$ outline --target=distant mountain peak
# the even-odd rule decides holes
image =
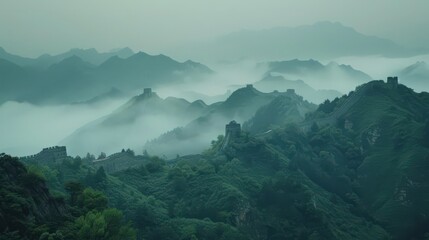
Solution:
[[[72,55],[71,57],[66,58],[59,62],[59,64],[66,63],[83,63],[84,61],[83,59],[76,55]]]
[[[127,58],[127,60],[135,60],[146,59],[152,56],[146,53],[141,51],[140,51]]]
[[[134,52],[131,48],[127,47],[123,48],[122,48],[115,51],[112,51],[112,53],[116,53],[118,55],[130,55],[130,56],[134,54]]]
[[[409,74],[411,74],[422,71],[429,71],[429,68],[426,62],[422,61],[419,61],[407,67],[403,70],[402,70],[400,75]]]
[[[65,69],[76,68],[80,69],[85,68],[91,68],[95,66],[90,63],[85,61],[81,58],[79,56],[73,55],[72,56],[64,59],[57,63],[50,66],[50,69]]]

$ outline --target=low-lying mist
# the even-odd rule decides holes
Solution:
[[[33,105],[28,103],[8,102],[0,105],[0,152],[5,152],[13,155],[22,156],[36,153],[45,147],[62,144],[67,145],[69,155],[83,155],[89,152],[95,154],[102,152],[109,154],[119,151],[123,148],[131,148],[138,154],[142,153],[146,143],[176,128],[186,126],[194,119],[180,117],[173,114],[144,114],[127,123],[123,123],[113,126],[93,127],[129,99],[122,98],[114,100],[105,100],[96,104],[87,103],[50,106]],[[296,89],[298,94],[311,95],[303,98],[315,103],[321,103],[326,97],[337,96],[330,90],[336,90],[344,94],[353,89],[359,84],[344,73],[344,69],[338,70],[338,65],[327,62],[323,62],[328,69],[323,76],[288,73],[277,73],[285,79],[275,82],[275,72],[270,72],[269,65],[251,61],[232,62],[210,66],[215,73],[195,81],[187,81],[158,87],[153,89],[160,97],[165,98],[171,96],[185,99],[190,102],[202,100],[208,105],[216,102],[225,101],[233,91],[248,84],[255,84],[256,88],[264,92],[270,92],[274,90],[284,91],[294,83],[297,87],[305,84],[307,91]],[[346,64],[369,75],[375,79],[384,79],[390,75],[395,75],[405,68],[419,61],[429,62],[429,55],[408,58],[388,58],[376,56],[368,57],[353,57],[334,59],[339,64]],[[233,119],[226,119],[217,127],[197,130],[206,132],[197,137],[175,142],[173,147],[168,142],[158,142],[159,146],[151,145],[156,154],[163,155],[173,155],[177,152],[184,153],[195,153],[195,149],[205,149],[216,136],[223,133],[223,127],[226,122]],[[262,82],[268,73],[273,77],[272,81]],[[316,102],[314,95],[320,93],[320,99]],[[135,93],[141,93],[143,89],[135,89]],[[319,89],[329,89],[325,93]],[[304,80],[298,83],[298,79]]]
[[[421,55],[407,58],[388,58],[380,56],[350,57],[345,57],[334,60],[339,63],[351,65],[356,68],[365,72],[370,75],[375,79],[385,79],[387,76],[399,74],[402,70],[418,62],[424,62],[429,63],[429,55]],[[414,90],[419,90],[418,88]]]
[[[100,119],[78,130],[60,142],[64,145],[68,146],[68,151],[72,154],[82,156],[88,152],[96,154],[103,152],[110,154],[121,151],[121,149],[130,149],[134,150],[136,154],[143,154],[145,143],[158,137],[162,134],[179,126],[184,126],[187,122],[178,117],[176,118],[166,114],[159,114],[155,115],[148,115],[139,117],[133,121],[126,124],[119,124],[105,125],[102,123],[104,119]],[[158,152],[161,156],[163,154]]]
[[[42,148],[57,145],[65,137],[86,123],[109,113],[124,103],[125,99],[120,100],[110,100],[94,105],[75,104],[71,105],[42,106],[34,105],[28,103],[8,102],[0,105],[0,151],[17,156],[23,156],[38,153]]]
[[[254,83],[262,79],[267,69],[266,67],[256,67],[257,63],[252,61],[243,61],[239,62],[218,64],[214,66],[210,66],[215,72],[215,73],[205,78],[201,79],[197,82],[179,84],[175,85],[170,85],[156,89],[160,96],[165,97],[171,96],[184,98],[189,101],[202,100],[206,103],[209,104],[220,101],[224,101],[230,94],[233,91],[248,84]]]

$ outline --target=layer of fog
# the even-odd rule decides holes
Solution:
[[[211,104],[215,102],[226,100],[230,93],[247,84],[251,84],[262,79],[263,75],[267,69],[266,67],[256,67],[257,63],[252,61],[240,61],[242,62],[226,63],[208,66],[216,72],[210,76],[203,79],[199,79],[198,82],[194,82],[168,86],[159,88],[156,89],[160,96],[165,98],[166,97],[171,96],[183,98],[189,101],[202,100],[207,104]]]
[[[151,115],[139,117],[136,120],[125,125],[121,124],[108,126],[98,125],[104,119],[102,119],[87,127],[79,130],[65,139],[61,143],[69,147],[68,148],[69,153],[73,155],[79,155],[81,156],[89,152],[89,153],[98,154],[102,152],[109,154],[121,151],[121,149],[130,149],[134,150],[136,154],[142,154],[144,150],[144,146],[147,141],[155,139],[164,133],[179,126],[186,124],[183,120],[167,115],[159,115]]]
[[[23,156],[38,153],[42,148],[57,145],[66,136],[70,134],[82,125],[99,117],[110,113],[119,106],[124,103],[125,99],[120,100],[111,100],[95,105],[83,105],[79,104],[73,105],[41,106],[33,105],[28,103],[8,102],[0,105],[0,152],[4,152],[16,156]]]
[[[78,129],[110,113],[121,105],[126,100],[117,100],[94,106],[82,105],[37,106],[26,103],[8,102],[0,106],[0,147],[0,151],[20,156],[38,153],[42,148],[60,144],[63,139],[71,135]],[[146,142],[157,138],[161,135],[178,127],[186,126],[188,122],[175,118],[170,115],[159,115],[157,116],[143,116],[128,125],[112,128],[108,128],[85,135],[84,141],[67,146],[70,155],[83,155],[87,152],[95,154],[102,152],[109,154],[119,151],[123,148],[131,148],[138,154],[142,153]],[[233,63],[225,63],[210,67],[216,72],[211,77],[195,82],[153,89],[163,98],[170,96],[181,97],[191,102],[202,98],[207,104],[226,100],[231,92],[247,84],[252,84],[261,80],[268,69],[263,65],[259,65],[255,62],[245,61]],[[337,59],[333,60],[340,64],[346,64],[364,72],[376,79],[382,79],[418,61],[429,61],[429,55],[402,59],[393,59],[377,57],[354,57]],[[209,147],[211,141],[215,139],[217,135],[223,134],[224,121],[220,127],[216,127],[212,129],[204,129],[205,133],[195,139],[183,141],[176,145],[162,144],[156,149],[156,154],[164,155],[163,151],[169,155],[176,152],[187,153],[193,153]],[[354,88],[355,84],[348,82],[340,82],[345,77],[336,75],[334,70],[329,84],[315,84],[310,81],[305,82],[316,89],[335,89],[345,93]],[[290,80],[302,79],[302,76],[284,75]],[[135,92],[141,92],[141,88]],[[338,78],[338,82],[334,81]]]
[[[380,56],[353,57],[346,57],[335,59],[336,62],[343,64],[347,64],[353,66],[353,67],[363,71],[371,76],[375,79],[386,79],[387,76],[395,75],[402,70],[407,67],[416,63],[416,62],[423,61],[429,64],[429,55],[420,55],[416,56],[407,58],[388,58]]]

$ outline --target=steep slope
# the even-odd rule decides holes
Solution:
[[[108,101],[110,101],[122,99],[126,98],[126,94],[120,90],[116,88],[112,87],[109,91],[92,98],[85,101],[77,102],[71,104],[91,105],[97,105],[102,104]]]
[[[33,63],[34,59],[23,57],[13,54],[8,53],[4,48],[0,47],[0,58],[11,62],[20,66],[24,66],[29,65],[32,63]]]
[[[295,95],[295,93],[289,92],[285,93],[279,92],[264,93],[257,90],[251,84],[246,87],[236,90],[226,101],[210,105],[210,110],[207,114],[200,117],[191,122],[184,127],[175,129],[150,142],[145,145],[145,149],[154,154],[163,154],[170,158],[178,154],[189,154],[201,152],[209,147],[211,141],[219,135],[224,133],[225,124],[233,120],[243,123],[253,117],[259,108],[268,104],[277,97],[284,96],[295,100],[298,105],[302,104],[307,106],[301,109],[304,117],[305,112],[313,108],[308,102],[304,102],[302,98]]]
[[[252,133],[263,133],[267,131],[278,128],[285,125],[289,123],[295,123],[302,122],[305,118],[306,113],[312,112],[316,109],[316,105],[314,105],[302,100],[302,97],[294,94],[289,94],[287,95],[281,95],[277,97],[267,105],[263,106],[259,109],[257,111],[253,117],[243,125],[243,129]]]
[[[368,214],[379,222],[398,239],[420,239],[426,231],[424,226],[429,222],[426,216],[429,212],[428,205],[428,199],[429,182],[427,178],[429,149],[427,144],[428,138],[428,125],[429,95],[425,93],[416,93],[403,85],[387,84],[380,81],[373,81],[359,88],[365,90],[354,103],[346,108],[341,107],[347,104],[347,99],[357,95],[349,96],[322,104],[314,115],[310,117],[311,121],[318,123],[318,119],[327,119],[320,116],[328,115],[336,116],[336,120],[329,123],[341,129],[324,128],[320,132],[316,127],[312,127],[312,132],[319,131],[317,134],[310,133],[310,139],[320,152],[324,151],[336,155],[341,145],[331,138],[332,134],[342,132],[349,137],[353,147],[345,147],[351,144],[344,144],[345,157],[335,157],[335,161],[330,163],[330,166],[340,166],[348,163],[349,168],[355,169],[350,178],[351,185],[358,197],[359,204],[365,208]],[[335,171],[345,173],[349,170],[339,171]],[[337,136],[336,140],[344,137]],[[318,126],[323,127],[323,123]]]
[[[0,104],[7,100],[11,100],[17,98],[26,91],[30,90],[35,84],[31,81],[29,77],[32,73],[9,61],[0,58],[0,72],[1,76],[0,81],[2,86],[0,89]]]
[[[268,62],[267,64],[268,68],[267,75],[279,75],[283,76],[287,79],[292,79],[294,80],[298,79],[303,80],[305,83],[318,90],[323,89],[327,90],[331,89],[343,92],[347,92],[359,85],[372,80],[370,76],[361,71],[353,69],[351,66],[345,65],[339,65],[333,62],[326,65],[324,65],[317,61],[311,59],[309,60],[301,60],[295,59],[287,61]]]
[[[143,170],[132,170],[116,174],[118,178],[125,183],[130,184],[144,193],[152,196],[170,207],[172,216],[179,219],[193,218],[198,219],[209,219],[214,222],[226,224],[237,229],[248,239],[383,239],[388,238],[388,234],[379,226],[373,222],[351,212],[348,205],[345,201],[324,189],[312,181],[300,170],[292,166],[290,159],[283,150],[283,142],[267,140],[263,141],[245,135],[235,139],[225,151],[225,155],[211,154],[209,150],[206,154],[180,157],[166,167],[161,167],[154,170],[150,164],[145,166],[151,171],[145,176]],[[297,140],[291,138],[288,131],[283,139]],[[213,143],[213,149],[222,142],[218,141]],[[174,235],[175,231],[171,231],[167,236]]]
[[[327,99],[331,100],[342,95],[340,92],[333,90],[316,90],[308,85],[302,80],[288,80],[284,77],[280,75],[274,76],[269,72],[264,78],[254,84],[260,90],[265,92],[276,91],[274,90],[281,91],[286,91],[289,89],[294,89],[297,94],[302,96],[309,101],[317,104],[321,103]]]
[[[43,179],[39,176],[33,173],[27,171],[23,164],[19,162],[17,158],[13,158],[7,155],[0,154],[0,233],[4,239],[37,239],[40,233],[43,224],[47,231],[49,225],[55,225],[55,221],[63,221],[67,212],[64,200],[53,197],[50,193]]]
[[[146,141],[150,140],[171,129],[186,124],[192,120],[204,114],[207,110],[207,106],[203,101],[198,101],[191,103],[183,99],[169,97],[165,99],[160,98],[155,92],[147,91],[144,93],[134,97],[110,114],[92,122],[78,129],[71,135],[64,139],[61,143],[67,145],[72,154],[79,154],[103,152],[113,153],[123,148],[132,148],[136,150],[140,149]]]
[[[424,91],[428,92],[429,90],[429,67],[427,63],[425,62],[418,62],[412,65],[411,65],[400,71],[397,75],[401,78],[401,82],[412,88],[416,91]]]

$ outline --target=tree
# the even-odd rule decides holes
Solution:
[[[102,152],[101,152],[97,159],[102,159],[106,158],[106,153]]]
[[[148,150],[144,150],[143,153],[144,158],[145,157],[149,157],[150,156],[148,152],[146,151]]]
[[[134,151],[128,148],[126,151],[126,153],[132,156],[136,156],[135,155]]]
[[[83,186],[80,182],[70,181],[65,184],[65,189],[70,195],[70,203],[71,205],[75,205],[77,203],[77,199],[80,194],[81,194],[83,190]]]
[[[79,195],[78,202],[79,206],[86,210],[87,211],[96,210],[100,211],[107,208],[107,198],[102,192],[94,190],[95,189],[89,188],[85,188],[80,196]]]
[[[146,165],[146,169],[151,173],[157,172],[162,170],[164,165],[165,165],[165,161],[162,159],[158,157],[151,157],[148,164]]]
[[[101,212],[89,212],[84,216],[79,217],[75,222],[73,228],[76,229],[76,238],[84,240],[88,239],[89,240],[121,240],[136,239],[136,231],[128,224],[124,224],[123,213],[116,209],[106,209]]]
[[[91,161],[95,160],[95,156],[89,153],[87,153],[85,159],[85,160],[90,161]]]

